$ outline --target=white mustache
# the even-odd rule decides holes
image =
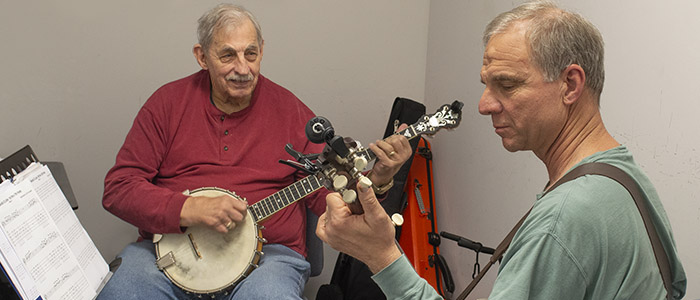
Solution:
[[[252,81],[254,78],[254,76],[250,73],[246,75],[242,75],[236,74],[230,75],[226,77],[226,80],[239,82]]]

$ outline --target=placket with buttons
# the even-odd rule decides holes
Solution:
[[[222,154],[224,154],[224,156],[229,149],[226,137],[228,137],[229,133],[229,131],[226,127],[224,123],[222,126],[223,130],[224,128],[222,140],[223,141],[222,146],[223,144],[223,150]],[[225,115],[221,115],[220,119],[222,122],[223,123],[226,119]]]

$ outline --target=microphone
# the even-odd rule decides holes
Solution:
[[[459,246],[467,248],[475,251],[484,253],[489,254],[494,254],[495,250],[493,248],[485,247],[481,243],[470,240],[465,238],[445,231],[441,231],[440,234],[443,237],[456,241]]]
[[[317,144],[321,144],[329,140],[334,137],[334,130],[329,120],[324,117],[320,116],[316,116],[308,121],[305,128],[305,133],[307,138],[313,143]]]

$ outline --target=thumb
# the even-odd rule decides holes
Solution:
[[[371,187],[363,188],[358,182],[357,186],[358,198],[363,209],[365,213],[376,214],[379,209],[383,213],[384,210],[379,203],[373,190]]]
[[[397,129],[396,132],[400,132],[409,127],[406,123],[402,123]]]

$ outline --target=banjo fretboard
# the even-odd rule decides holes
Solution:
[[[319,189],[324,186],[322,184],[316,176],[310,175],[257,202],[254,204],[250,205],[250,209],[256,222],[258,222],[267,218],[286,207]]]
[[[418,130],[414,126],[420,123],[416,123],[416,124],[410,126],[402,131],[395,133],[397,135],[401,135],[405,136],[408,140],[410,140],[418,136],[423,132]],[[364,156],[365,158],[368,162],[373,160],[376,159],[376,154],[375,154],[368,148],[360,152],[356,153],[361,156]]]

